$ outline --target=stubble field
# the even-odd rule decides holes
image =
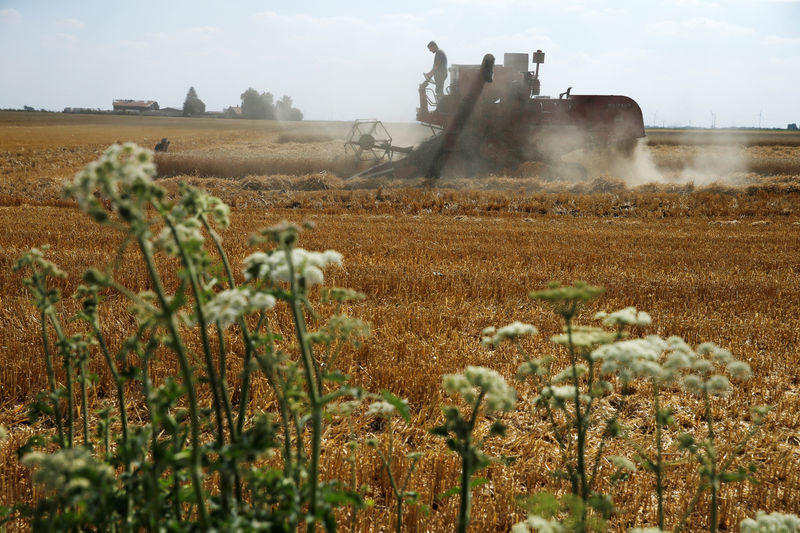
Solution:
[[[0,113],[0,423],[11,431],[0,451],[0,506],[33,498],[29,471],[18,464],[15,450],[33,432],[47,429],[26,423],[26,403],[47,386],[35,310],[11,265],[26,249],[50,243],[50,258],[69,274],[61,284],[67,314],[78,304],[68,300],[85,268],[112,262],[121,236],[100,228],[59,193],[65,181],[114,141],[132,141],[151,148],[162,136],[173,141],[169,153],[157,156],[161,183],[174,193],[180,179],[204,187],[233,206],[232,224],[222,238],[235,266],[251,251],[246,238],[257,229],[283,220],[316,222],[317,230],[302,233],[300,245],[309,250],[336,249],[344,255],[344,267],[328,272],[326,283],[364,291],[368,298],[348,311],[372,324],[373,334],[362,347],[342,354],[341,369],[368,390],[388,389],[410,402],[413,423],[397,432],[401,450],[426,452],[411,483],[431,510],[429,516],[408,508],[405,526],[411,531],[451,530],[458,501],[434,498],[458,483],[458,459],[426,431],[441,421],[441,375],[479,364],[500,371],[511,384],[521,357],[510,348],[489,352],[479,346],[481,329],[520,320],[534,324],[543,332],[528,345],[535,355],[553,354],[562,367],[567,356],[548,340],[561,326],[548,310],[525,297],[551,280],[581,280],[606,287],[606,294],[579,318],[587,324],[595,312],[633,305],[652,314],[654,324],[639,333],[682,336],[690,344],[715,341],[752,366],[754,377],[716,405],[724,441],[743,434],[749,405],[770,404],[775,408],[739,463],[755,462],[759,484],[731,484],[722,491],[721,519],[728,529],[758,510],[794,512],[800,507],[800,351],[800,136],[777,132],[705,132],[653,131],[631,160],[621,164],[597,154],[571,154],[590,170],[586,182],[549,181],[535,163],[483,178],[452,177],[441,181],[347,180],[355,168],[341,149],[349,124],[62,115],[31,113]],[[548,425],[525,406],[533,392],[517,383],[520,401],[515,412],[505,416],[509,435],[489,441],[489,453],[517,457],[512,466],[491,465],[487,482],[475,491],[472,531],[506,531],[524,515],[514,502],[515,495],[567,488],[550,475],[560,459],[555,445],[546,439]],[[359,532],[390,528],[393,515],[389,484],[374,453],[363,447],[358,460],[358,482],[368,484],[376,506],[359,514]],[[651,474],[639,471],[614,497],[620,512],[612,523],[615,530],[654,523]],[[680,465],[668,474],[668,525],[675,522],[698,482],[691,465]],[[323,445],[323,475],[346,478],[346,428],[332,425]],[[701,424],[701,407],[677,387],[669,393],[680,429]],[[120,340],[133,325],[120,302],[106,302],[109,338]],[[132,288],[145,289],[146,276],[137,256],[123,259],[115,277]],[[650,393],[637,389],[628,416],[641,439],[654,430],[646,413],[636,411]],[[97,360],[99,376],[90,409],[112,398],[110,378]],[[426,132],[410,125],[396,125],[398,144],[412,144]],[[229,384],[235,390],[241,365],[241,345],[229,361]],[[258,382],[254,400],[258,409],[272,406],[266,383]],[[383,438],[380,428],[360,418],[359,436]],[[171,361],[160,361],[154,379],[177,373]],[[693,530],[704,526],[702,510],[691,520]],[[616,442],[613,454],[631,456],[631,450]]]

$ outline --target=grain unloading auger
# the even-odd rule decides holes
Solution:
[[[406,153],[405,158],[387,161],[353,176],[364,177],[391,175],[401,178],[420,176],[439,178],[444,173],[458,175],[471,175],[515,168],[524,161],[543,161],[553,177],[575,178],[576,166],[562,163],[561,155],[580,148],[601,149],[617,147],[629,153],[638,139],[645,136],[642,114],[638,104],[627,96],[605,95],[573,95],[570,88],[556,98],[540,95],[539,67],[544,61],[544,53],[538,49],[533,55],[534,70],[529,70],[529,55],[525,53],[504,54],[504,65],[495,65],[495,57],[488,53],[480,65],[452,65],[449,70],[451,82],[448,93],[437,102],[427,80],[419,86],[420,105],[416,117],[419,122],[432,128],[435,134],[415,147],[389,150]],[[586,172],[578,166],[578,172]]]

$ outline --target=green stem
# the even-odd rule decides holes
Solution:
[[[656,415],[656,447],[657,453],[654,467],[656,479],[657,505],[657,515],[658,527],[664,531],[663,486],[663,475],[664,471],[663,452],[663,444],[659,390],[658,385],[654,380],[653,384],[654,404],[654,408]]]
[[[323,405],[320,400],[320,383],[318,383],[318,372],[313,357],[313,352],[309,342],[305,322],[302,297],[298,296],[298,282],[293,263],[290,249],[286,247],[285,251],[291,280],[291,297],[290,304],[292,311],[301,353],[301,357],[309,392],[312,431],[311,436],[311,455],[308,476],[310,494],[308,514],[310,518],[307,528],[308,533],[314,533],[315,527],[319,486],[319,458],[321,450],[322,416]]]
[[[470,450],[472,445],[470,437],[464,443],[466,452],[462,456],[462,468],[460,488],[460,503],[456,529],[457,533],[466,533],[470,518],[471,494],[470,482],[473,466]]]
[[[74,430],[74,416],[73,377],[72,358],[66,347],[62,347],[65,364],[67,389],[68,411],[67,425],[68,433],[68,447],[73,448]]]
[[[293,462],[291,448],[291,432],[290,427],[291,417],[287,401],[278,383],[278,379],[273,366],[270,362],[265,360],[265,357],[272,357],[269,356],[255,358],[267,378],[268,383],[275,393],[278,402],[281,419],[281,424],[284,434],[283,445],[284,467],[284,475],[288,477],[291,473],[293,469]]]
[[[183,265],[187,271],[195,303],[198,322],[200,330],[206,369],[212,394],[212,402],[217,422],[217,445],[220,449],[224,443],[224,425],[219,388],[220,384],[213,361],[208,333],[208,325],[203,306],[204,300],[200,290],[199,284],[193,261],[189,257],[180,239],[175,225],[170,216],[164,215],[164,221],[169,227],[177,244]]]
[[[688,520],[688,516],[689,517],[699,501],[700,498],[706,487],[705,483],[701,482],[698,487],[692,499],[686,509],[674,531],[674,533],[680,533]]]
[[[223,330],[218,322],[216,325],[219,342],[220,388],[226,417],[231,435],[231,440],[236,441],[238,436],[234,422],[231,402],[228,390],[226,366],[226,348]]]
[[[58,435],[58,442],[60,447],[64,448],[66,444],[59,402],[56,391],[56,383],[54,370],[47,332],[47,319],[48,313],[46,309],[42,309],[41,314],[41,329],[45,358],[48,379],[50,390],[50,397]]]
[[[567,318],[566,323],[573,382],[575,390],[574,400],[575,410],[575,423],[577,431],[577,445],[576,454],[577,466],[580,483],[580,496],[585,502],[588,498],[588,486],[586,477],[585,456],[585,430],[586,422],[583,417],[589,415],[582,412],[580,400],[580,389],[577,372],[577,358],[572,338],[572,330],[571,319]]]
[[[476,456],[476,452],[473,448],[472,435],[482,401],[485,395],[485,391],[481,390],[475,404],[468,423],[468,431],[462,444],[462,467],[460,489],[460,503],[456,529],[457,533],[466,533],[470,521],[471,501],[471,489],[470,482],[475,466],[473,461]]]
[[[148,512],[148,516],[150,523],[149,527],[155,528],[160,520],[160,505],[158,499],[159,492],[157,489],[158,484],[157,479],[160,475],[158,462],[158,429],[157,425],[158,413],[155,412],[152,401],[152,383],[150,377],[150,358],[148,350],[143,350],[137,345],[136,352],[142,362],[142,392],[150,420],[150,436],[151,450],[150,454],[151,460],[150,476],[146,476],[145,484],[149,498]],[[176,518],[180,520],[180,513]]]
[[[711,492],[711,499],[710,520],[709,529],[710,533],[716,533],[718,526],[718,506],[719,476],[717,466],[717,457],[714,439],[713,422],[710,399],[707,391],[704,388],[704,393],[705,413],[708,431],[708,447],[706,451],[709,457],[710,466],[709,481]]]
[[[87,369],[86,354],[81,354],[81,358],[79,362],[79,378],[81,389],[81,406],[83,418],[84,445],[87,447],[91,446],[90,440],[89,427],[88,402],[87,397]]]
[[[137,235],[138,243],[146,264],[147,270],[164,313],[168,313],[166,324],[173,341],[172,345],[178,359],[182,376],[187,392],[191,431],[191,460],[190,473],[198,507],[200,525],[204,530],[209,522],[201,476],[201,450],[199,420],[199,414],[193,372],[188,360],[186,349],[181,338],[176,317],[174,312],[169,312],[170,305],[160,278],[154,264],[149,244],[142,234]]]
[[[238,321],[242,332],[245,348],[242,381],[240,391],[240,401],[235,433],[232,427],[231,431],[234,439],[243,431],[249,397],[250,379],[250,374],[249,365],[253,355],[252,339],[246,322],[242,316]],[[229,261],[221,243],[219,236],[210,225],[205,215],[201,215],[199,218],[211,238],[223,264],[224,269],[228,280],[229,288],[234,289],[236,285],[232,270]],[[224,379],[224,368],[222,360],[220,372]],[[225,396],[227,403],[231,402],[225,390]]]
[[[119,406],[122,436],[122,443],[126,444],[128,440],[128,425],[124,391],[124,381],[121,377],[103,335],[100,330],[99,323],[96,315],[93,315],[90,323],[93,333],[99,344],[107,365],[114,381],[117,391],[117,399]]]

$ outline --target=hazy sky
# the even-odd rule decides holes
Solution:
[[[307,119],[334,120],[377,118],[388,121],[414,121],[418,86],[433,60],[425,45],[433,38],[445,50],[451,63],[476,64],[485,53],[493,53],[501,63],[504,52],[546,51],[546,62],[541,68],[542,94],[556,96],[571,85],[575,94],[625,94],[639,101],[647,124],[709,126],[714,112],[717,126],[785,127],[788,122],[800,122],[800,0],[444,0],[392,2],[343,0],[210,2],[205,0],[112,2],[88,0],[0,0],[0,108],[21,108],[24,104],[58,111],[68,106],[110,109],[113,98],[154,99],[162,106],[181,107],[189,86],[194,86],[209,111],[240,104],[240,94],[250,87],[292,97]]]

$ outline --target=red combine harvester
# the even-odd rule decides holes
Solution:
[[[580,148],[601,149],[616,147],[630,153],[637,139],[645,136],[642,114],[639,105],[630,97],[609,95],[571,95],[569,89],[556,98],[540,96],[539,66],[544,62],[544,53],[538,49],[533,55],[534,70],[529,70],[529,57],[527,53],[504,54],[504,65],[494,65],[495,57],[487,53],[481,65],[451,65],[449,92],[437,103],[428,79],[419,86],[420,105],[416,117],[419,122],[432,128],[435,134],[414,148],[393,147],[389,150],[407,154],[403,159],[388,161],[355,175],[361,177],[393,175],[399,178],[422,176],[438,178],[444,174],[471,175],[513,168],[526,161],[543,161],[547,166],[552,177],[575,178],[576,169],[585,176],[584,167],[562,163],[561,155]]]

